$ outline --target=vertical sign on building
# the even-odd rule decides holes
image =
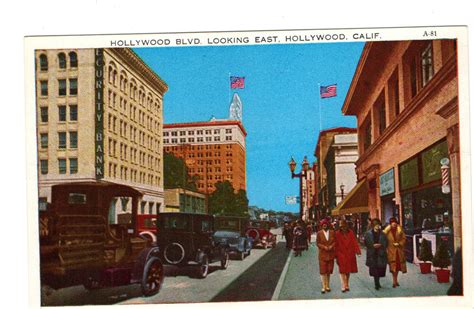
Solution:
[[[104,72],[103,53],[103,49],[95,49],[95,175],[96,179],[102,179],[104,176],[104,151],[103,130],[104,126],[103,121],[103,78]]]

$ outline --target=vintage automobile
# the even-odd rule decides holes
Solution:
[[[209,269],[209,264],[220,261],[220,269],[227,269],[229,262],[229,247],[227,243],[217,241],[213,238],[214,234],[214,217],[210,215],[191,213],[161,213],[158,219],[158,233],[157,244],[161,249],[161,256],[164,264],[180,267],[191,265],[195,267],[197,277],[204,278],[208,275]]]
[[[269,221],[261,220],[251,220],[246,230],[245,234],[249,237],[253,239],[253,247],[261,247],[265,249],[269,247],[273,248],[276,247],[276,236],[269,230],[271,229]]]
[[[136,227],[136,217],[138,201],[143,196],[139,191],[127,186],[100,181],[92,182],[69,183],[52,186],[51,204],[47,205],[46,209],[40,209],[40,269],[41,285],[56,289],[81,284],[88,289],[125,285],[136,283],[140,284],[143,295],[148,296],[158,293],[163,283],[163,266],[159,256],[159,248],[140,236]]]
[[[219,216],[215,218],[215,227],[216,231],[214,235],[214,240],[217,242],[226,242],[229,246],[229,252],[234,255],[238,257],[238,259],[243,260],[246,256],[250,255],[253,244],[253,239],[245,234],[245,231],[248,224],[248,219],[243,217]]]

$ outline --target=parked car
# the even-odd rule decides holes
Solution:
[[[253,239],[253,247],[261,247],[265,249],[268,247],[272,247],[272,248],[276,247],[276,235],[270,232],[271,226],[269,221],[263,220],[251,220],[246,230],[246,235]]]
[[[159,248],[139,235],[134,214],[138,204],[138,200],[143,196],[140,192],[128,186],[98,181],[94,182],[66,183],[52,186],[52,200],[50,205],[40,211],[40,267],[41,285],[57,289],[82,284],[88,289],[93,289],[137,283],[141,284],[142,295],[149,296],[158,293],[163,283],[163,267],[159,255]],[[116,213],[116,204],[117,200],[124,204],[127,211],[120,213]]]
[[[191,265],[195,266],[197,277],[204,278],[208,275],[209,269],[209,264],[216,262],[220,262],[220,269],[227,269],[229,262],[229,247],[227,243],[223,241],[216,241],[214,238],[214,217],[211,215],[188,213],[161,213],[158,218],[158,234],[157,243],[162,250],[160,250],[162,259],[164,264],[180,267]]]
[[[235,256],[237,256],[239,260],[243,260],[247,256],[251,254],[251,250],[253,245],[253,239],[245,234],[246,228],[248,225],[248,219],[243,217],[220,216],[215,218],[216,231],[214,235],[214,240],[217,242],[226,242],[229,246],[229,252]]]

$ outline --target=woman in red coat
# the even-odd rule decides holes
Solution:
[[[354,234],[348,227],[347,222],[343,219],[339,221],[339,229],[340,230],[336,231],[335,240],[336,258],[340,273],[341,281],[342,292],[349,291],[349,283],[350,273],[358,273],[357,265],[356,254],[360,256],[361,252],[358,243]]]

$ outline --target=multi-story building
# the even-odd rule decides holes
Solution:
[[[353,134],[357,132],[356,128],[338,127],[324,130],[320,132],[314,153],[314,155],[317,159],[318,178],[317,180],[319,200],[319,209],[318,211],[322,217],[323,216],[330,215],[329,210],[329,189],[327,185],[327,181],[328,175],[327,170],[325,165],[326,157],[329,151],[334,140],[334,135]]]
[[[371,217],[380,217],[386,219],[391,216],[398,217],[407,231],[428,230],[439,228],[453,231],[455,248],[461,246],[460,178],[457,53],[455,40],[427,40],[420,41],[369,42],[365,45],[342,110],[345,115],[353,115],[357,117],[359,151],[360,156],[356,164],[357,176],[361,191],[365,191]],[[442,169],[450,171],[443,182]]]
[[[176,188],[172,189],[165,189],[165,212],[173,212],[196,213],[207,213],[206,204],[206,197],[204,194],[180,188]]]
[[[351,134],[338,134],[334,135],[324,161],[324,165],[327,173],[326,184],[328,195],[328,206],[331,211],[335,209],[350,192],[357,182],[357,179],[355,169],[355,163],[358,158],[358,149],[357,136],[356,132]]]
[[[51,198],[51,186],[64,182],[104,181],[127,185],[138,190],[144,194],[138,211],[153,213],[164,206],[162,143],[163,118],[162,114],[163,96],[167,89],[166,83],[154,72],[129,48],[117,49],[38,50],[35,53],[36,61],[36,86],[39,189],[40,208],[46,207]],[[130,211],[131,201],[124,199],[118,199],[111,209],[111,216]]]
[[[171,153],[180,158],[184,159],[191,176],[198,176],[197,188],[199,192],[209,194],[215,190],[215,183],[228,180],[233,186],[234,190],[242,189],[246,191],[246,151],[245,144],[246,132],[241,122],[236,120],[220,120],[212,119],[209,121],[203,122],[164,124],[164,151]]]

